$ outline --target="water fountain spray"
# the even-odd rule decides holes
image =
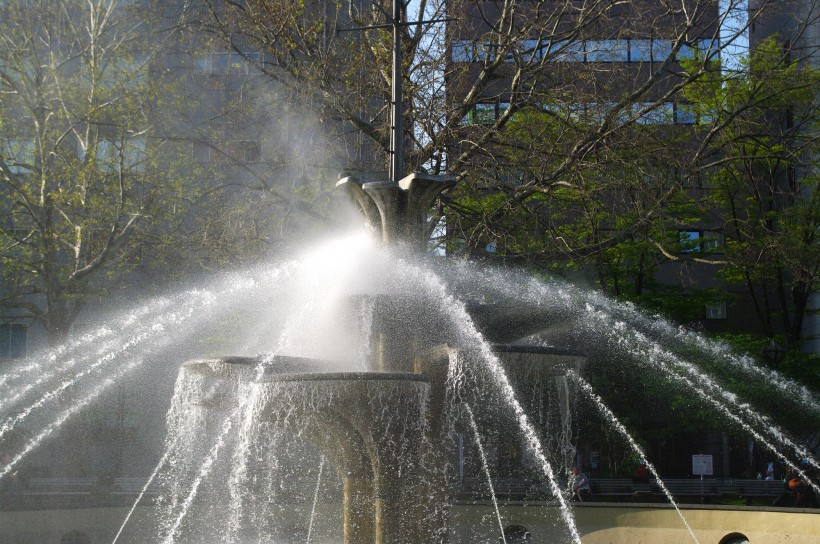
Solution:
[[[365,315],[369,319],[352,327],[366,342],[364,360],[355,365],[357,372],[327,372],[322,362],[298,357],[273,356],[263,363],[250,357],[188,362],[181,372],[196,380],[252,382],[262,390],[251,417],[268,422],[277,432],[297,432],[315,447],[343,482],[343,528],[345,544],[412,542],[438,542],[446,531],[447,395],[448,370],[453,361],[465,357],[458,345],[449,345],[442,316],[410,296],[370,293],[349,296],[347,319],[355,322]],[[388,247],[411,256],[424,251],[431,229],[427,213],[440,194],[455,184],[454,176],[414,172],[406,176],[403,158],[404,123],[401,65],[401,29],[409,24],[401,19],[404,6],[400,0],[394,0],[392,21],[369,28],[387,28],[393,31],[393,61],[391,111],[390,165],[389,180],[373,180],[345,175],[338,183],[358,205],[366,221]],[[503,312],[495,316],[479,305],[472,308],[490,328],[502,329],[510,316]],[[529,348],[526,355],[516,356],[517,349],[508,346],[502,350],[517,359],[537,359],[523,365],[540,367],[551,354]],[[233,391],[227,397],[237,394],[237,386],[224,386]],[[246,444],[239,448],[248,453],[254,447]],[[572,521],[569,531],[577,537]],[[246,439],[264,440],[260,435]]]

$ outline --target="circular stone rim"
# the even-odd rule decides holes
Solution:
[[[512,353],[533,354],[552,355],[574,357],[587,357],[584,353],[567,349],[548,346],[520,345],[513,344],[493,344],[491,347],[493,353]]]
[[[429,383],[429,379],[426,375],[418,373],[394,372],[329,372],[325,373],[297,373],[263,374],[259,383],[280,382],[313,381],[349,381],[354,382],[377,381],[403,381]]]

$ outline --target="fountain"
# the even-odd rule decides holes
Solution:
[[[569,508],[566,475],[573,460],[575,395],[592,399],[612,430],[628,438],[628,431],[579,377],[584,357],[565,348],[579,345],[599,363],[634,361],[633,373],[654,374],[691,392],[783,459],[800,458],[800,450],[766,420],[689,363],[674,347],[684,343],[785,391],[809,413],[820,413],[816,396],[701,337],[585,290],[461,263],[419,259],[373,244],[371,237],[357,235],[321,246],[292,262],[240,274],[127,310],[84,338],[13,367],[0,378],[0,440],[29,428],[26,442],[8,445],[12,456],[0,466],[5,481],[64,423],[106,404],[101,398],[135,372],[145,374],[125,388],[144,391],[170,381],[180,356],[162,354],[163,344],[183,346],[219,333],[218,350],[246,356],[197,358],[180,369],[167,419],[166,443],[125,474],[139,477],[139,488],[123,489],[123,478],[98,491],[70,491],[87,508],[61,510],[68,496],[42,510],[54,489],[23,488],[21,503],[4,503],[0,518],[0,539],[22,543],[50,541],[25,532],[36,516],[51,520],[53,542],[74,530],[93,536],[93,542],[415,542],[492,542],[503,534],[562,542],[663,542],[717,542],[733,532],[777,543],[797,534],[806,542],[816,542],[818,515],[798,512],[720,511],[700,509],[610,505]],[[516,500],[491,501],[495,494],[505,495],[504,478],[530,486],[517,490]],[[156,404],[156,418],[165,414],[167,397],[137,404],[141,415]],[[236,319],[238,327],[221,331]]]
[[[430,309],[407,297],[392,298],[373,293],[348,300],[349,306],[368,306],[370,321],[354,328],[366,334],[356,372],[316,372],[322,365],[315,360],[267,356],[254,360],[232,358],[190,362],[183,367],[181,381],[238,383],[237,378],[252,387],[254,400],[234,408],[248,420],[275,421],[276,433],[299,429],[343,480],[343,531],[345,544],[416,542],[440,542],[446,532],[446,434],[450,429],[445,411],[453,409],[453,402],[447,402],[449,373],[465,358],[465,347],[451,344]],[[391,110],[390,181],[365,181],[353,176],[344,177],[336,184],[351,194],[371,228],[379,233],[383,243],[413,253],[424,249],[430,230],[426,214],[441,192],[455,184],[454,176],[413,173],[404,177],[400,25],[401,3],[394,0],[392,25],[394,38]],[[543,364],[578,360],[578,356],[529,347],[508,346],[496,350],[533,383],[542,383]],[[563,394],[562,415],[564,434],[568,435],[570,409],[567,383],[560,375],[555,382]],[[243,395],[241,388],[219,383],[198,389],[231,389],[222,397]],[[242,444],[238,472],[246,470],[248,444]],[[486,330],[501,329],[502,312]],[[492,314],[475,307],[484,321],[493,321]],[[237,505],[236,520],[246,516]],[[196,395],[192,402],[200,404],[206,401]],[[554,476],[550,473],[551,484],[557,489]],[[525,331],[521,322],[516,335]],[[570,530],[578,536],[570,520]]]
[[[446,417],[455,409],[452,400],[448,401],[448,371],[467,355],[464,349],[449,343],[442,317],[409,296],[388,297],[378,293],[347,298],[344,319],[354,322],[351,334],[362,333],[366,343],[356,372],[326,372],[331,363],[296,357],[271,356],[192,361],[183,366],[181,380],[207,382],[195,388],[214,398],[237,397],[242,382],[257,390],[255,405],[240,408],[253,414],[245,417],[274,422],[275,433],[302,432],[343,481],[343,531],[345,544],[408,542],[440,542],[446,530],[447,481],[446,476],[448,433],[452,430]],[[440,192],[453,184],[452,177],[412,174],[394,184],[388,182],[364,183],[347,176],[337,185],[347,188],[374,229],[380,231],[382,242],[418,249],[426,240],[426,211]],[[578,354],[524,345],[495,345],[495,353],[520,384],[521,398],[538,399],[547,375],[555,379],[550,389],[560,396],[560,433],[564,437],[559,449],[569,453],[570,421],[570,393],[562,368],[578,368],[582,359]],[[509,309],[472,304],[471,311],[480,318],[488,337],[503,339],[545,326],[536,318],[511,330]],[[355,323],[356,308],[368,307],[369,323]],[[189,401],[197,405],[215,403],[196,396]]]
[[[554,346],[577,346],[579,335],[596,339],[590,351],[630,352],[647,368],[688,389],[775,452],[782,461],[805,455],[815,469],[818,462],[761,416],[661,343],[684,342],[793,394],[808,412],[820,415],[820,405],[811,393],[699,337],[592,293],[520,277],[513,281],[455,263],[445,275],[417,259],[431,231],[425,214],[440,193],[455,184],[453,177],[420,173],[403,176],[401,113],[393,110],[390,181],[370,181],[349,175],[336,184],[350,195],[386,247],[364,251],[370,238],[359,236],[316,251],[323,259],[310,263],[310,257],[269,270],[238,274],[217,285],[188,291],[184,297],[156,299],[80,339],[0,375],[0,440],[5,440],[50,403],[56,405],[0,464],[0,478],[6,478],[59,427],[88,407],[128,373],[141,368],[164,343],[186,344],[191,334],[231,315],[261,341],[266,355],[196,358],[180,367],[168,415],[164,453],[128,508],[86,508],[87,517],[112,517],[119,531],[100,530],[96,542],[287,542],[369,544],[456,542],[527,542],[533,534],[520,523],[549,526],[535,537],[576,543],[584,542],[743,542],[739,528],[751,534],[772,535],[768,512],[723,513],[724,521],[679,508],[606,509],[570,508],[566,477],[574,460],[572,415],[576,394],[591,399],[612,427],[643,454],[628,432],[579,375],[586,358],[582,353]],[[464,441],[475,442],[490,504],[456,504],[453,480],[465,481]],[[498,505],[489,461],[504,456],[495,466],[534,486],[526,491],[536,504]],[[27,528],[35,522],[23,504],[19,512],[0,512],[0,536],[18,542],[56,542],[53,533],[32,536]],[[803,542],[819,542],[816,518],[790,512],[777,519]],[[76,543],[96,525],[75,511],[52,514]],[[284,321],[272,324],[266,315],[248,317],[247,308],[278,308]],[[400,58],[394,58],[393,105],[401,104]],[[98,499],[109,500],[118,492],[110,487]],[[159,382],[152,372],[145,382]]]

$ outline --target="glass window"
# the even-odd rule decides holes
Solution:
[[[234,52],[232,53],[215,53],[212,55],[213,63],[212,67],[213,73],[222,75],[237,74],[247,74],[251,64],[259,64],[261,61],[261,54],[252,52],[250,53],[242,53]]]
[[[629,41],[630,49],[630,62],[649,62],[652,58],[652,53],[651,40],[645,39],[638,39]]]
[[[104,139],[97,142],[97,163],[101,168],[105,168],[111,170],[116,170],[117,166],[119,153],[119,144],[113,140],[108,140]]]
[[[727,306],[726,301],[721,301],[715,304],[707,305],[705,308],[705,318],[708,319],[719,320],[723,320],[727,319]]]
[[[617,123],[624,123],[628,121],[633,114],[634,109],[634,104],[626,104],[617,112],[616,119]],[[618,105],[615,103],[611,103],[610,110],[615,108]]]
[[[608,114],[617,104],[610,102],[605,103],[587,103],[586,110],[587,118],[590,122],[597,123],[602,123]],[[629,111],[622,112],[629,116]]]
[[[249,52],[244,54],[244,58],[247,64],[257,66],[262,66],[262,54],[259,52]]]
[[[586,55],[588,62],[628,62],[629,58],[629,48],[627,40],[587,40]]]
[[[7,139],[3,151],[3,157],[12,173],[19,174],[24,174],[31,173],[35,162],[35,151],[36,147],[34,138]]]
[[[111,140],[103,139],[97,143],[96,154],[96,158],[98,162],[107,162],[111,160],[115,157],[116,153],[116,146]]]
[[[675,111],[676,114],[675,121],[678,124],[690,125],[696,123],[696,113],[693,104],[676,104]]]
[[[119,0],[119,7],[130,7],[149,8],[150,0]]]
[[[452,62],[472,62],[474,55],[474,46],[473,42],[463,40],[453,41],[451,48],[451,58]]]
[[[475,42],[463,40],[457,40],[452,43],[451,50],[452,62],[473,62],[484,61],[485,59],[494,60],[494,53],[497,48],[494,44],[479,42]]]
[[[652,107],[654,108],[647,111],[640,116],[637,121],[638,123],[648,125],[656,125],[673,124],[674,120],[674,107],[672,103],[667,102],[654,107],[653,107],[653,103],[642,103],[636,104],[637,108],[642,109],[648,107]]]
[[[18,323],[0,323],[0,358],[18,358],[26,355],[27,341],[27,325]]]
[[[212,73],[213,69],[213,65],[212,56],[209,54],[205,54],[197,57],[194,62],[194,75],[208,75]]]
[[[679,244],[681,253],[694,253],[700,251],[700,244],[701,232],[694,230],[680,230],[678,233]]]
[[[123,159],[124,167],[130,170],[135,171],[144,172],[146,164],[145,160],[147,148],[145,139],[140,138],[135,138],[126,140],[123,155]]]
[[[224,75],[229,73],[231,68],[231,64],[233,60],[233,54],[219,53],[215,53],[211,55],[212,63],[212,73],[216,75]]]
[[[658,62],[664,62],[672,53],[673,42],[669,40],[652,39],[652,60]]]
[[[261,142],[257,140],[246,141],[245,154],[245,158],[246,162],[258,162],[261,158]]]
[[[541,60],[543,57],[543,52],[540,40],[524,40],[521,44],[521,51],[524,62],[537,61]]]
[[[717,231],[681,230],[679,232],[680,252],[685,253],[703,252],[706,253],[721,253],[724,245],[724,239],[723,234]]]
[[[719,53],[719,42],[711,39],[702,39],[690,44],[684,44],[680,49],[677,56],[678,60],[708,59],[709,60],[716,60]]]
[[[703,110],[699,112],[697,123],[703,125],[710,124],[714,121],[714,117],[711,112]]]
[[[199,141],[195,141],[193,144],[192,153],[192,157],[193,161],[201,163],[206,163],[210,161],[210,157],[211,147],[207,142]]]
[[[496,104],[477,104],[475,108],[475,113],[474,122],[480,124],[488,125],[494,123],[496,119]]]
[[[108,67],[107,71],[103,75],[103,84],[109,88],[113,88],[117,86],[128,85],[134,86],[143,85],[148,81],[150,58],[145,55],[137,55],[130,58],[124,59],[118,59],[115,67]]]
[[[259,162],[261,155],[261,142],[257,140],[227,140],[217,143],[217,149],[209,153],[211,160],[218,162],[238,163]],[[204,152],[205,143],[200,148],[202,159],[207,160]]]
[[[585,58],[584,51],[584,41],[577,41],[571,42],[567,40],[551,42],[542,45],[542,54],[555,60],[561,62],[584,62]]]
[[[247,73],[248,63],[243,55],[236,53],[232,53],[228,55],[228,68],[231,73],[235,73],[242,74]]]
[[[722,232],[712,231],[703,231],[701,241],[701,251],[708,253],[721,253],[724,245],[724,238]]]
[[[182,53],[168,53],[164,55],[163,61],[165,66],[171,68],[183,68],[190,67],[191,63],[191,60],[188,54]]]
[[[96,152],[96,158],[100,166],[114,171],[119,171],[121,167],[125,171],[144,171],[145,167],[146,143],[144,139],[138,138],[123,141],[103,139],[98,142]]]
[[[481,46],[479,50],[479,60],[483,62],[483,61],[487,60],[491,61],[495,60],[499,47],[497,44],[485,42]]]
[[[698,41],[698,49],[701,54],[708,60],[717,60],[719,55],[719,41],[716,39],[702,39]]]
[[[677,54],[677,60],[693,60],[695,57],[695,48],[687,44],[683,44],[680,48]]]
[[[555,102],[557,103],[545,104],[541,107],[544,111],[552,113],[556,116],[568,121],[571,120],[575,121],[580,119],[584,112],[584,105],[579,103],[568,104],[561,102]]]

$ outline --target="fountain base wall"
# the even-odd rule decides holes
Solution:
[[[701,544],[722,544],[729,535],[736,534],[745,536],[752,543],[783,544],[820,544],[820,511],[800,509],[735,508],[728,506],[680,506],[683,513]],[[692,544],[693,540],[674,508],[647,504],[622,505],[594,503],[575,507],[574,512],[578,529],[584,544]],[[507,525],[523,525],[531,532],[531,542],[569,542],[557,507],[549,505],[536,506],[531,503],[503,504],[500,512]],[[450,544],[465,544],[469,542],[495,542],[499,536],[499,528],[480,520],[494,517],[492,505],[455,505],[450,508]]]
[[[727,535],[742,534],[752,543],[783,544],[820,544],[820,511],[800,509],[733,508],[724,506],[699,507],[683,506],[684,515],[702,544],[720,544]],[[575,513],[583,544],[633,544],[637,542],[648,544],[689,544],[693,542],[673,508],[654,505],[620,505],[593,503],[577,507]],[[84,532],[95,542],[112,542],[129,507],[50,510],[0,511],[0,542],[13,542],[17,544],[59,544],[62,535],[70,531]],[[501,505],[501,513],[507,525],[522,525],[532,533],[532,542],[559,542],[563,532],[558,509],[550,504],[510,503]],[[497,542],[499,535],[498,526],[486,520],[494,518],[492,504],[456,505],[451,506],[449,544],[471,544],[475,542]],[[124,542],[149,544],[153,538],[147,530],[153,525],[155,513],[150,505],[137,508],[127,529],[120,539]]]

